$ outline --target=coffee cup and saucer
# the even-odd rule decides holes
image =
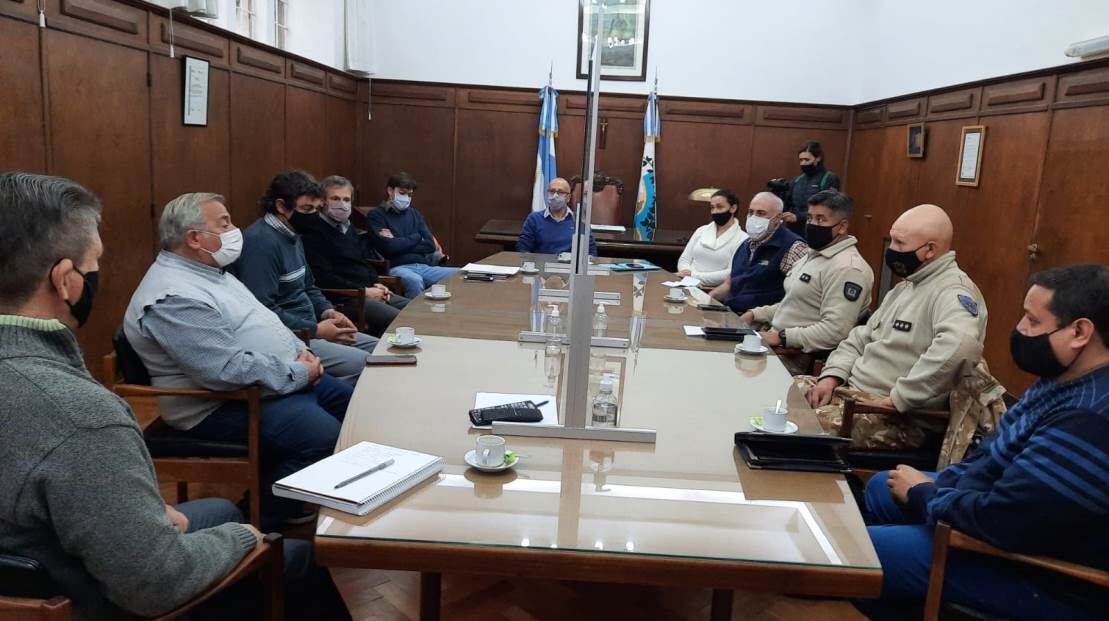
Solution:
[[[687,295],[683,288],[671,288],[664,297],[664,301],[675,303],[683,303],[687,300]]]
[[[735,354],[746,354],[757,355],[766,354],[770,349],[763,344],[761,337],[757,334],[748,334],[744,336],[743,341],[735,346]]]
[[[512,451],[506,449],[506,442],[504,438],[496,435],[479,435],[476,441],[476,448],[469,451],[465,454],[464,459],[467,465],[483,472],[500,472],[514,467],[519,461],[519,456]]]
[[[398,327],[395,331],[394,335],[388,337],[386,340],[391,346],[404,349],[417,347],[423,340],[416,336],[414,328],[408,327]]]
[[[787,420],[788,409],[777,406],[771,406],[762,408],[762,416],[755,416],[750,418],[751,427],[760,432],[782,434],[792,434],[798,432],[798,427],[794,422]]]
[[[453,295],[446,290],[446,285],[442,284],[433,284],[428,292],[424,293],[426,298],[432,300],[444,300],[448,299]]]
[[[520,271],[524,274],[534,275],[539,273],[539,269],[534,261],[526,261],[522,263]]]

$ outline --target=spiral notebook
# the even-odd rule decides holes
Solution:
[[[442,468],[442,458],[433,455],[367,442],[361,442],[274,483],[272,488],[274,495],[317,504],[357,515],[365,515],[439,472]],[[340,483],[385,463],[393,459],[390,465],[340,487]]]

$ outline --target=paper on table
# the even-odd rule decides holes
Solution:
[[[368,442],[361,442],[276,482],[275,487],[304,491],[356,504],[363,504],[384,490],[391,488],[437,461],[437,457],[421,453]],[[371,474],[336,490],[335,485],[389,459],[393,459],[394,463],[386,468]]]
[[[517,266],[506,266],[475,263],[469,263],[462,268],[462,272],[489,274],[508,276],[514,275],[521,269]]]
[[[696,287],[700,285],[701,281],[694,277],[688,276],[679,281],[668,281],[661,283],[664,286],[673,288],[676,287]]]
[[[542,425],[558,425],[558,419],[557,406],[553,395],[516,394],[508,393],[497,393],[477,392],[475,398],[475,409],[479,408],[490,407],[530,400],[537,404],[547,401],[545,405],[538,406],[543,417],[542,421],[533,424]],[[471,427],[482,429],[488,429],[492,426],[476,426],[471,423]]]
[[[687,336],[704,336],[704,332],[702,327],[700,326],[685,325],[683,328]]]
[[[626,231],[626,227],[621,225],[591,224],[591,229],[601,231],[624,232]]]

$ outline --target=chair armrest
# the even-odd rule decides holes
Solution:
[[[121,383],[114,385],[113,390],[119,397],[162,397],[171,396],[190,397],[221,401],[250,401],[252,392],[258,393],[259,389],[255,387],[243,390],[231,391],[212,391],[201,389],[177,389]]]
[[[350,298],[354,301],[354,305],[353,309],[355,317],[355,324],[360,331],[366,329],[365,308],[366,292],[364,288],[360,289],[349,288],[347,289],[320,289],[326,295],[330,295]],[[349,306],[345,309],[349,312],[351,309]]]
[[[365,297],[365,289],[347,288],[341,288],[337,289],[327,288],[320,288],[321,293],[344,297],[357,298]]]
[[[951,527],[948,545],[952,548],[960,549],[1004,559],[1049,570],[1095,584],[1105,588],[1109,588],[1109,571],[1101,570],[1044,556],[1007,552],[992,545],[955,529]]]
[[[393,293],[400,295],[404,292],[403,286],[399,277],[391,276],[379,276],[378,282],[388,288]]]
[[[220,592],[255,574],[260,574],[263,579],[263,596],[268,600],[273,599],[276,591],[276,602],[283,597],[282,569],[283,565],[283,544],[282,537],[278,532],[265,535],[262,545],[249,553],[231,571],[191,600],[158,618],[167,620],[177,618],[207,601]],[[281,610],[277,610],[265,615],[265,618],[279,618]]]
[[[102,364],[102,382],[108,390],[112,391],[118,380],[118,373],[117,354],[113,351],[104,356]]]
[[[884,415],[896,415],[917,416],[947,421],[950,417],[950,411],[932,410],[914,410],[906,412],[900,412],[894,408],[870,402],[862,401],[852,398],[845,398],[843,405],[842,422],[839,433],[840,437],[850,438],[854,423],[854,415],[865,413]]]

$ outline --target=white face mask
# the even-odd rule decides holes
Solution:
[[[393,201],[393,206],[402,211],[409,207],[412,199],[409,195],[401,194],[399,191],[394,194]]]
[[[767,231],[770,224],[770,219],[752,215],[747,217],[745,229],[748,235],[755,239],[761,238]]]
[[[204,249],[200,249],[209,253],[220,267],[225,267],[235,262],[241,255],[243,244],[243,236],[240,229],[237,228],[218,234],[221,242],[221,248],[213,253]],[[206,231],[201,231],[212,236],[216,234]]]
[[[326,214],[334,221],[339,223],[343,223],[349,220],[351,213],[351,206],[349,202],[341,201],[328,201]]]

